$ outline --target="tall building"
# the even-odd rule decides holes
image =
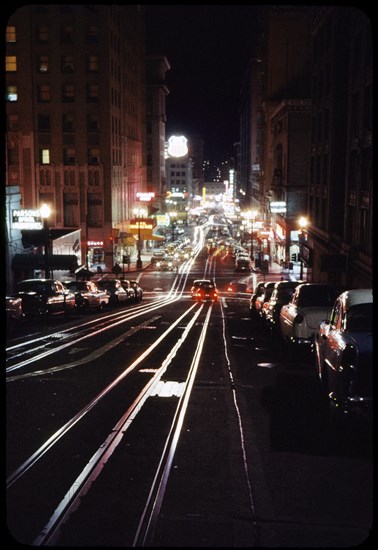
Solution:
[[[131,218],[137,199],[137,193],[146,190],[146,97],[144,7],[139,5],[41,5],[21,6],[9,19],[6,30],[6,105],[7,185],[19,186],[22,208],[38,209],[43,202],[52,208],[49,223],[51,239],[79,230],[81,235],[78,253],[82,264],[111,268],[114,260],[114,246],[121,225]],[[29,247],[41,245],[39,233],[23,231],[24,241]]]

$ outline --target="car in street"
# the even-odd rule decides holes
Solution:
[[[154,250],[152,255],[151,258],[151,262],[152,264],[156,264],[156,262],[162,259],[166,254],[165,250],[161,250],[157,249],[158,250]]]
[[[239,256],[235,259],[234,270],[234,271],[239,272],[250,272],[251,270],[251,261],[249,257],[245,256]]]
[[[138,302],[142,301],[143,297],[143,288],[140,286],[138,281],[136,280],[130,280],[130,283],[135,293],[135,301]]]
[[[328,401],[330,413],[336,418],[345,417],[364,417],[371,421],[373,398],[373,337],[372,333],[373,315],[373,294],[372,289],[352,289],[341,293],[336,299],[329,319],[323,320],[320,324],[315,340],[315,350],[317,368],[322,388]]]
[[[75,294],[77,310],[86,311],[91,309],[102,310],[105,306],[109,304],[110,298],[109,294],[104,290],[99,289],[95,283],[91,281],[65,281],[65,286]]]
[[[136,301],[136,295],[135,290],[131,284],[130,280],[126,279],[120,279],[121,284],[125,291],[126,291],[128,298],[127,302],[135,303]]]
[[[17,283],[15,287],[15,296],[22,298],[22,309],[25,317],[36,316],[43,316],[59,314],[68,314],[76,310],[76,301],[75,294],[65,286],[62,282],[52,279],[27,279]]]
[[[22,298],[20,297],[6,296],[5,300],[6,302],[6,322],[7,330],[13,330],[24,317],[22,306]]]
[[[265,320],[268,327],[275,333],[279,330],[279,319],[281,308],[290,301],[295,289],[300,283],[299,281],[291,281],[285,280],[283,281],[279,281],[275,283],[273,291],[268,302],[267,301],[264,305]]]
[[[323,283],[302,283],[297,286],[288,304],[283,305],[280,312],[280,334],[283,340],[286,344],[295,346],[302,345],[312,348],[319,323],[325,318],[329,319],[333,305],[337,297],[346,289],[338,285]]]
[[[172,271],[175,267],[177,262],[175,261],[174,257],[170,255],[167,255],[157,261],[155,265],[156,265],[156,268],[160,271]]]
[[[129,299],[126,290],[122,286],[120,279],[102,279],[96,282],[99,289],[107,292],[109,296],[109,305],[126,305]]]
[[[218,293],[217,288],[214,282],[208,279],[197,279],[199,280],[194,280],[191,289],[191,296],[193,300],[198,301],[206,301],[217,302],[218,298]]]

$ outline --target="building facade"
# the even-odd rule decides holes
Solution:
[[[42,203],[47,203],[51,209],[49,224],[51,230],[80,231],[80,255],[82,264],[111,268],[113,264],[114,245],[118,235],[117,226],[131,217],[138,192],[146,191],[146,99],[144,17],[143,6],[91,5],[46,5],[25,6],[17,9],[8,21],[6,32],[6,106],[7,185],[19,186],[22,208],[39,208]]]

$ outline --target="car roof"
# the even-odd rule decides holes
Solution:
[[[373,303],[373,292],[371,288],[367,289],[354,289],[348,290],[340,294],[340,297],[339,297],[343,304],[345,309],[347,310],[353,306],[360,304]]]

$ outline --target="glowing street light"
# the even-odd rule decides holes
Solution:
[[[40,213],[43,220],[44,242],[44,253],[45,273],[45,277],[47,280],[50,276],[49,259],[49,229],[48,220],[51,214],[51,210],[48,204],[42,204],[40,208]]]

